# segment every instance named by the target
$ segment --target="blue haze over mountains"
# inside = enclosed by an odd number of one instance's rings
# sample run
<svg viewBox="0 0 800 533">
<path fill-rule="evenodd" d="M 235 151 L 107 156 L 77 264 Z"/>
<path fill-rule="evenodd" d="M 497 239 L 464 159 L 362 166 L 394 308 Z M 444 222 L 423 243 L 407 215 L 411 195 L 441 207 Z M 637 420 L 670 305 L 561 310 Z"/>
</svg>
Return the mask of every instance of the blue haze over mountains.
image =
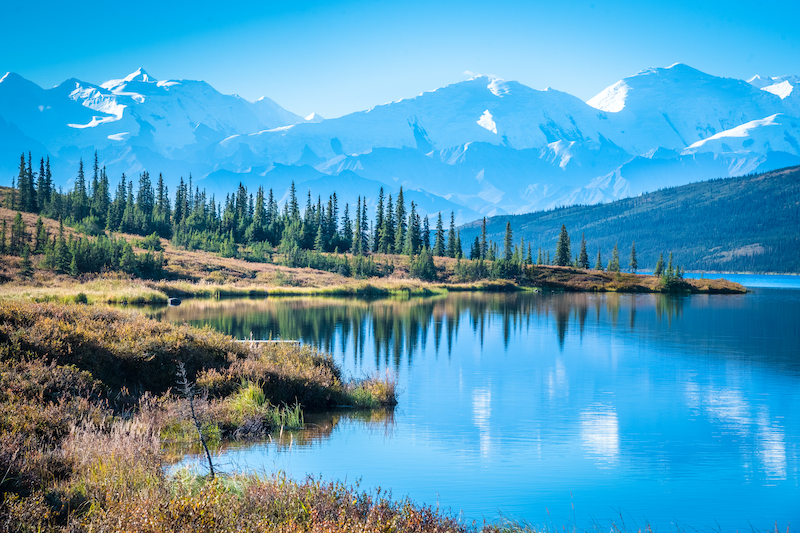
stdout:
<svg viewBox="0 0 800 533">
<path fill-rule="evenodd" d="M 96 149 L 113 185 L 123 172 L 135 181 L 138 172 L 162 173 L 172 192 L 180 177 L 193 176 L 194 184 L 221 198 L 242 182 L 253 192 L 260 185 L 274 190 L 277 199 L 285 198 L 293 180 L 302 199 L 310 187 L 314 197 L 337 191 L 341 205 L 363 194 L 373 206 L 381 186 L 394 195 L 402 184 L 407 201 L 413 200 L 424 214 L 455 210 L 459 224 L 485 216 L 520 213 L 566 205 L 606 202 L 662 188 L 702 180 L 764 171 L 800 163 L 800 77 L 736 79 L 716 77 L 679 63 L 670 67 L 646 69 L 607 88 L 588 102 L 554 89 L 538 91 L 512 81 L 477 77 L 416 96 L 329 120 L 313 115 L 303 119 L 265 97 L 253 103 L 234 95 L 223 95 L 203 81 L 157 81 L 140 69 L 124 78 L 97 85 L 73 79 L 47 90 L 11 72 L 0 79 L 0 183 L 9 184 L 17 172 L 20 152 L 31 151 L 35 159 L 49 154 L 56 183 L 69 188 L 81 158 L 90 167 Z"/>
</svg>

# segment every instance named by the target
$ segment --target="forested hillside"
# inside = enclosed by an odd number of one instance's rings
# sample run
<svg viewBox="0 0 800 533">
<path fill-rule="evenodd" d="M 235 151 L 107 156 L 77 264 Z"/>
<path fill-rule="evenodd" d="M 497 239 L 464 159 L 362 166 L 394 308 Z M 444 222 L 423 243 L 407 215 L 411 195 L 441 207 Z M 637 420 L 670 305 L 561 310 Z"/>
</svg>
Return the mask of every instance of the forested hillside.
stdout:
<svg viewBox="0 0 800 533">
<path fill-rule="evenodd" d="M 514 216 L 500 216 L 487 219 L 487 234 L 495 241 L 502 241 L 507 221 L 511 223 L 515 239 L 523 238 L 536 249 L 540 247 L 553 253 L 561 226 L 565 225 L 570 235 L 573 257 L 578 252 L 581 234 L 585 234 L 589 256 L 595 258 L 599 247 L 606 262 L 614 245 L 618 242 L 623 260 L 628 257 L 631 245 L 634 240 L 640 269 L 653 269 L 660 253 L 673 252 L 677 261 L 688 270 L 774 272 L 800 272 L 800 167 L 791 167 L 765 173 L 695 183 L 663 190 L 609 203 L 589 206 L 575 206 Z M 481 230 L 481 220 L 462 226 L 462 240 L 469 243 Z"/>
</svg>

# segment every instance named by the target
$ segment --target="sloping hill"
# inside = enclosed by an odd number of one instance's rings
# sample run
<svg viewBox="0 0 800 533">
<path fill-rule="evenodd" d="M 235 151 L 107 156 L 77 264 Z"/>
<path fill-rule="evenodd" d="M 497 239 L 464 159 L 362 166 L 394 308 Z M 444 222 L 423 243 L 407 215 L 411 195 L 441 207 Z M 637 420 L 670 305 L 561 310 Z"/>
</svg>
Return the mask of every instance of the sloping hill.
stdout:
<svg viewBox="0 0 800 533">
<path fill-rule="evenodd" d="M 579 251 L 581 233 L 585 234 L 591 264 L 594 265 L 599 246 L 606 264 L 615 243 L 619 243 L 622 265 L 628 265 L 631 242 L 635 240 L 640 270 L 653 268 L 660 252 L 674 252 L 676 261 L 686 269 L 716 271 L 800 272 L 800 167 L 792 167 L 764 173 L 695 183 L 667 189 L 609 203 L 589 206 L 576 206 L 513 216 L 498 216 L 487 220 L 487 231 L 492 240 L 502 244 L 507 220 L 511 222 L 515 243 L 522 237 L 532 244 L 535 261 L 539 246 L 553 255 L 560 226 L 565 225 L 570 235 L 573 255 Z M 462 227 L 462 241 L 469 244 L 480 231 L 480 222 L 474 222 Z"/>
</svg>

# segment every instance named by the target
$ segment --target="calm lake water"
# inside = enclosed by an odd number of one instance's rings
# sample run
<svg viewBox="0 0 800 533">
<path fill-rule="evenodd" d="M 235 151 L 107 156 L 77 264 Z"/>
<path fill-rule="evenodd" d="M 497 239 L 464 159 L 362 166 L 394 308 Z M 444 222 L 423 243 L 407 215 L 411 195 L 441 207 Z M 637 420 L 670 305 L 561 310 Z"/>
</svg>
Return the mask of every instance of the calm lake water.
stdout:
<svg viewBox="0 0 800 533">
<path fill-rule="evenodd" d="M 151 311 L 163 320 L 209 325 L 237 337 L 301 339 L 331 352 L 350 376 L 389 372 L 396 376 L 402 393 L 394 413 L 330 413 L 310 420 L 310 429 L 268 443 L 226 448 L 217 460 L 228 470 L 282 471 L 298 479 L 309 474 L 392 490 L 393 495 L 447 508 L 469 520 L 495 520 L 501 515 L 540 525 L 588 528 L 597 523 L 608 531 L 611 522 L 642 526 L 648 522 L 662 531 L 690 529 L 732 531 L 780 529 L 798 531 L 800 515 L 800 277 L 777 281 L 790 288 L 757 288 L 745 296 L 689 296 L 594 294 L 455 294 L 448 297 L 374 300 L 305 298 L 274 298 L 262 300 L 188 301 L 179 307 Z M 762 285 L 770 280 L 758 279 L 748 285 Z"/>
</svg>

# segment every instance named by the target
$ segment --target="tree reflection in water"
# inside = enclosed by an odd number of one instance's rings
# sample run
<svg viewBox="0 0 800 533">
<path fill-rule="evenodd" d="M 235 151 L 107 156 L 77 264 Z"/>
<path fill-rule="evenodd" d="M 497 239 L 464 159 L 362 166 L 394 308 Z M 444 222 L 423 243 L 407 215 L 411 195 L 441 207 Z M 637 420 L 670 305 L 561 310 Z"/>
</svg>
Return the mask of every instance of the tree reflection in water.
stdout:
<svg viewBox="0 0 800 533">
<path fill-rule="evenodd" d="M 595 321 L 600 322 L 603 310 L 613 329 L 618 327 L 621 308 L 628 307 L 630 329 L 635 328 L 637 304 L 645 303 L 654 308 L 657 320 L 670 322 L 682 315 L 685 296 L 573 293 L 461 293 L 446 296 L 376 299 L 301 297 L 281 297 L 262 299 L 211 300 L 188 300 L 179 307 L 155 308 L 147 311 L 153 318 L 195 325 L 206 325 L 237 338 L 276 339 L 296 339 L 332 353 L 350 354 L 356 367 L 363 366 L 366 346 L 371 345 L 375 366 L 398 369 L 403 363 L 410 365 L 418 352 L 426 350 L 431 335 L 436 358 L 444 348 L 450 358 L 460 327 L 469 326 L 482 349 L 487 330 L 500 320 L 504 347 L 508 349 L 512 336 L 530 328 L 533 321 L 552 320 L 559 347 L 563 348 L 571 326 L 582 339 L 590 308 L 594 308 Z"/>
</svg>

